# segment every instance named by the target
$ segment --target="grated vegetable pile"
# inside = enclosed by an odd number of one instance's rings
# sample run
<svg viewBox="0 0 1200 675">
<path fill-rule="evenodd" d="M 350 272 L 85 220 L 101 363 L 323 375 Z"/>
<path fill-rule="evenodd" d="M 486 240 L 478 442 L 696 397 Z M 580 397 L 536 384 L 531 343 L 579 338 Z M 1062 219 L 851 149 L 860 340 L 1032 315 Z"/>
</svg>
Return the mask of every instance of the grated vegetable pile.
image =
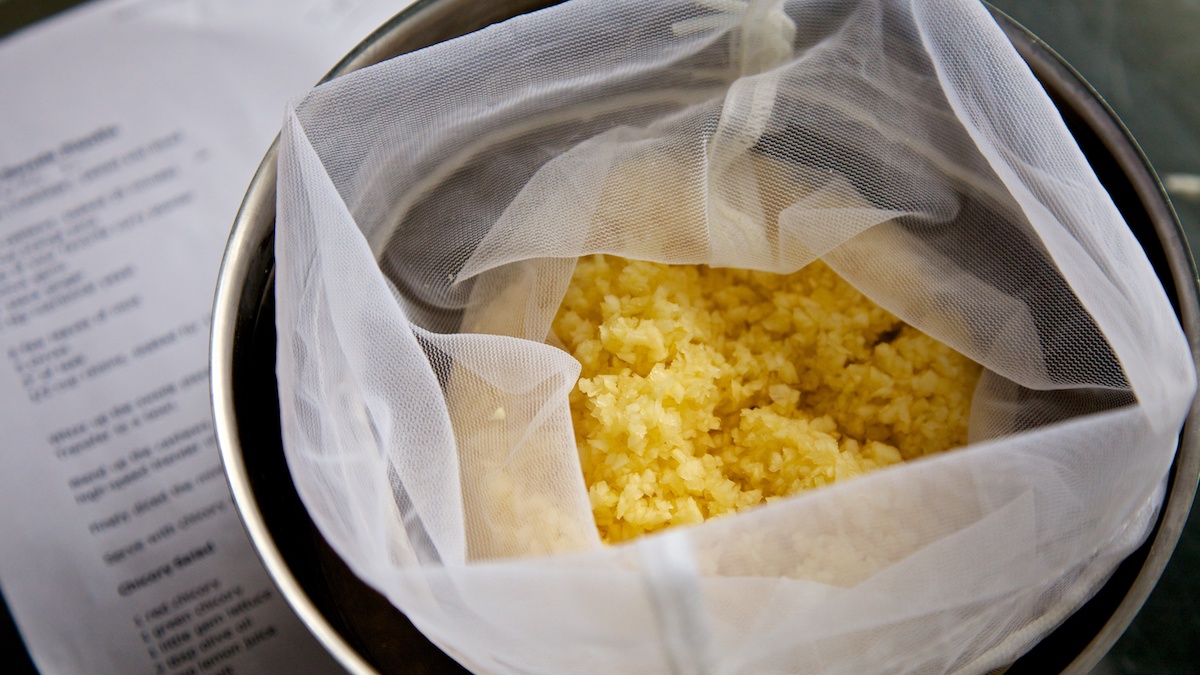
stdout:
<svg viewBox="0 0 1200 675">
<path fill-rule="evenodd" d="M 612 544 L 673 525 L 699 522 L 907 460 L 966 444 L 970 400 L 982 368 L 949 347 L 912 328 L 866 298 L 819 260 L 790 275 L 688 265 L 669 265 L 602 256 L 581 258 L 553 325 L 554 334 L 582 364 L 582 374 L 570 397 L 574 428 L 592 508 L 602 539 Z"/>
</svg>

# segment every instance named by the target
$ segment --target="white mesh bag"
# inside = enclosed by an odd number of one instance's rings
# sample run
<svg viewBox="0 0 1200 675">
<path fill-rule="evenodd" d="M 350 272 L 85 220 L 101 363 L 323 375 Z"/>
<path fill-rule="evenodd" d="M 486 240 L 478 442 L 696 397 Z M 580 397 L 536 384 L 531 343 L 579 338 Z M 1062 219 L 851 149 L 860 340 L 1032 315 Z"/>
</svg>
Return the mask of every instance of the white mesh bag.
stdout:
<svg viewBox="0 0 1200 675">
<path fill-rule="evenodd" d="M 1187 343 L 1152 268 L 1040 86 L 982 5 L 964 0 L 642 0 L 576 0 L 344 76 L 318 88 L 288 111 L 279 156 L 277 232 L 278 374 L 286 455 L 300 495 L 321 532 L 358 575 L 389 598 L 430 638 L 474 670 L 499 673 L 982 672 L 1012 661 L 1086 600 L 1145 535 L 1155 516 L 1196 377 Z M 606 547 L 597 534 L 574 442 L 568 401 L 580 364 L 552 343 L 549 327 L 578 257 L 593 253 L 791 273 L 820 257 L 874 302 L 987 367 L 973 402 L 969 446 L 723 518 Z"/>
</svg>

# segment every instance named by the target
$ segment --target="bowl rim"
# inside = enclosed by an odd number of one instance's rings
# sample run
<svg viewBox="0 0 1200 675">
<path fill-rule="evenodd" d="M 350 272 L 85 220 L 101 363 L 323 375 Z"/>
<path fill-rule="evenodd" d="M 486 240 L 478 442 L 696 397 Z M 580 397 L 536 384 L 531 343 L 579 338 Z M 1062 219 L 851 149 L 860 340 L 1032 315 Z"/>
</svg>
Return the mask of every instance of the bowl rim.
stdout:
<svg viewBox="0 0 1200 675">
<path fill-rule="evenodd" d="M 210 374 L 211 400 L 218 447 L 233 501 L 256 553 L 283 597 L 326 650 L 349 672 L 366 675 L 378 671 L 342 637 L 314 604 L 276 545 L 260 510 L 244 464 L 233 397 L 233 359 L 235 343 L 248 336 L 237 333 L 238 316 L 248 309 L 242 292 L 249 275 L 265 273 L 254 268 L 258 250 L 273 243 L 279 138 L 275 138 L 251 181 L 234 222 L 217 278 L 210 337 Z M 1194 362 L 1200 363 L 1200 293 L 1194 259 L 1165 189 L 1138 144 L 1103 98 L 1054 50 L 1006 14 L 989 5 L 989 10 L 1039 80 L 1050 76 L 1072 91 L 1076 110 L 1099 136 L 1133 185 L 1163 246 L 1179 302 L 1180 320 L 1187 335 Z M 1185 423 L 1172 469 L 1171 481 L 1147 557 L 1127 592 L 1096 635 L 1062 672 L 1087 674 L 1121 636 L 1149 596 L 1167 564 L 1186 523 L 1200 476 L 1200 426 Z M 392 41 L 409 23 L 433 20 L 456 0 L 418 0 L 364 39 L 322 79 L 322 83 L 394 56 Z M 1192 403 L 1187 420 L 1200 419 L 1200 396 Z M 536 6 L 552 5 L 559 0 L 533 1 Z M 462 664 L 471 667 L 459 654 L 451 653 Z"/>
</svg>

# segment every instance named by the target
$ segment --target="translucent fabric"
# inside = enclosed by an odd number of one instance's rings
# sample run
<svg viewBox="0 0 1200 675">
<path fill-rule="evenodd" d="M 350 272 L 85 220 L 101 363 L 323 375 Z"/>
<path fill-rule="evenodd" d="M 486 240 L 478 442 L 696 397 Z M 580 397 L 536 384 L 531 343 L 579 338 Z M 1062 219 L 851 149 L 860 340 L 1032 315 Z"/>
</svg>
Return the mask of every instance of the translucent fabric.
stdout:
<svg viewBox="0 0 1200 675">
<path fill-rule="evenodd" d="M 1196 382 L 1191 354 L 1171 306 L 1147 259 L 1038 83 L 982 5 L 964 0 L 656 0 L 575 0 L 337 78 L 291 107 L 282 130 L 276 229 L 279 387 L 286 454 L 300 495 L 321 532 L 358 575 L 385 595 L 429 637 L 473 670 L 491 673 L 982 672 L 1013 661 L 1086 600 L 1149 531 Z M 548 330 L 579 256 L 594 253 L 791 273 L 820 257 L 876 303 L 987 367 L 973 403 L 969 446 L 715 520 L 605 547 L 597 535 L 574 441 L 568 397 L 580 364 L 554 344 Z"/>
</svg>

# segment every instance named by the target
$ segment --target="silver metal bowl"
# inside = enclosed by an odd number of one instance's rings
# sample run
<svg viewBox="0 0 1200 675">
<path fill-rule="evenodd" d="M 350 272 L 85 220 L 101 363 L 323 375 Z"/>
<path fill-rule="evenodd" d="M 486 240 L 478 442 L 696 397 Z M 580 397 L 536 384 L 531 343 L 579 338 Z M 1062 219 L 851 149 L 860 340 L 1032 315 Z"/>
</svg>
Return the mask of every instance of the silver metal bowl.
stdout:
<svg viewBox="0 0 1200 675">
<path fill-rule="evenodd" d="M 218 280 L 212 325 L 211 384 L 218 442 L 233 497 L 252 542 L 279 590 L 310 630 L 341 664 L 354 674 L 461 672 L 463 668 L 425 639 L 391 603 L 360 581 L 331 549 L 310 520 L 292 484 L 282 449 L 275 373 L 274 246 L 276 147 L 272 146 L 251 183 L 235 222 Z M 1149 257 L 1176 309 L 1196 359 L 1200 351 L 1200 298 L 1194 265 L 1180 225 L 1159 181 L 1132 137 L 1096 92 L 1050 48 L 1005 15 L 995 11 L 997 20 L 1053 99 L 1083 151 Z M 1032 650 L 1007 669 L 1007 673 L 1088 672 L 1126 629 L 1158 580 L 1176 544 L 1193 501 L 1200 467 L 1199 408 L 1194 405 L 1187 419 L 1170 477 L 1165 504 L 1147 542 L 1124 561 L 1099 593 Z M 326 79 L 555 3 L 551 0 L 514 0 L 484 4 L 473 0 L 421 0 L 371 35 L 329 73 Z"/>
</svg>

